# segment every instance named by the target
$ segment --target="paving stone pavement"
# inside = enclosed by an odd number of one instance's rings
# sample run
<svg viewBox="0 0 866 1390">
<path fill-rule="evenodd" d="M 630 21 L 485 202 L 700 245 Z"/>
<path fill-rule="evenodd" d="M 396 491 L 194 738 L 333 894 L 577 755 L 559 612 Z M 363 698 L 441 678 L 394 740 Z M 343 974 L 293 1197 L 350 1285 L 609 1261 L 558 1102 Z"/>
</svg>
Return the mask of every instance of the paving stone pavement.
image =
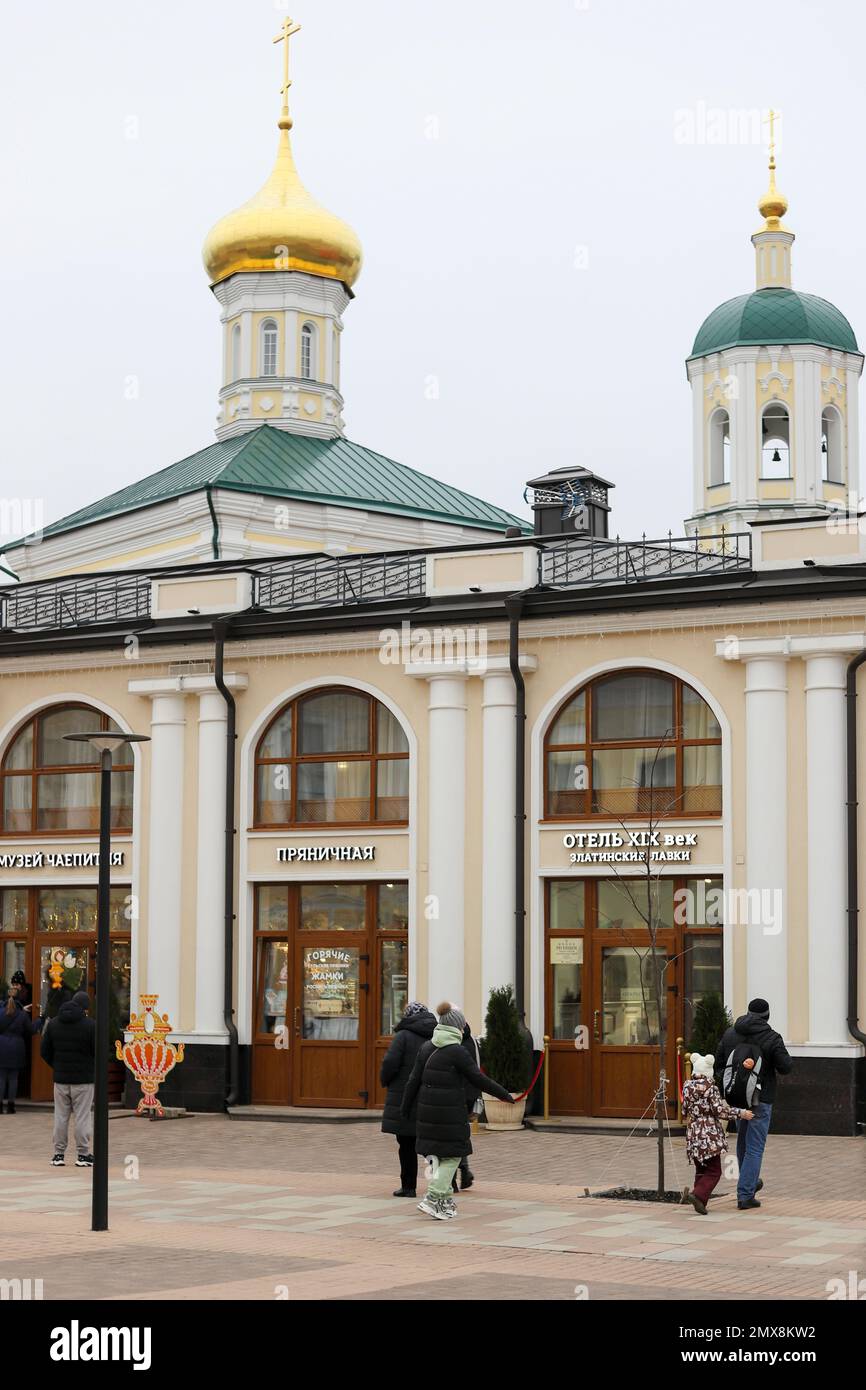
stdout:
<svg viewBox="0 0 866 1390">
<path fill-rule="evenodd" d="M 42 1278 L 45 1299 L 176 1299 L 407 1300 L 448 1299 L 545 1300 L 827 1299 L 829 1279 L 866 1278 L 866 1142 L 771 1135 L 763 1171 L 762 1210 L 738 1213 L 732 1181 L 724 1180 L 706 1218 L 686 1207 L 584 1197 L 584 1189 L 655 1185 L 656 1147 L 643 1128 L 632 1137 L 480 1132 L 475 1139 L 476 1186 L 459 1200 L 459 1216 L 449 1223 L 434 1222 L 417 1211 L 414 1202 L 394 1199 L 396 1144 L 373 1125 L 246 1123 L 217 1115 L 154 1123 L 120 1116 L 111 1120 L 110 1232 L 90 1233 L 90 1170 L 52 1169 L 50 1115 L 34 1111 L 0 1119 L 0 1213 L 16 1240 L 0 1258 L 0 1278 Z M 682 1139 L 668 1146 L 669 1188 L 689 1181 Z"/>
</svg>

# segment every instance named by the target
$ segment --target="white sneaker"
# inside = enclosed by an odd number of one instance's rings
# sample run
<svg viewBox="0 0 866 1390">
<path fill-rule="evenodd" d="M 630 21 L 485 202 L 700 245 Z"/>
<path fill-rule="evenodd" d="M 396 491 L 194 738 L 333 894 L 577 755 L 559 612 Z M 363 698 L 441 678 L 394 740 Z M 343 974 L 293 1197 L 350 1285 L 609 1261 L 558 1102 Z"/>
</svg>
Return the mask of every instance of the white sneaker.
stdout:
<svg viewBox="0 0 866 1390">
<path fill-rule="evenodd" d="M 417 1205 L 417 1209 L 422 1212 L 431 1216 L 436 1216 L 437 1210 L 436 1206 L 432 1200 L 425 1196 Z"/>
<path fill-rule="evenodd" d="M 443 1198 L 441 1205 L 447 1219 L 452 1219 L 456 1217 L 458 1213 L 456 1204 L 452 1198 Z"/>
<path fill-rule="evenodd" d="M 449 1220 L 456 1215 L 456 1209 L 450 1210 L 448 1204 L 451 1199 L 445 1198 L 439 1198 L 433 1203 L 434 1207 L 432 1214 L 436 1219 L 443 1221 Z"/>
</svg>

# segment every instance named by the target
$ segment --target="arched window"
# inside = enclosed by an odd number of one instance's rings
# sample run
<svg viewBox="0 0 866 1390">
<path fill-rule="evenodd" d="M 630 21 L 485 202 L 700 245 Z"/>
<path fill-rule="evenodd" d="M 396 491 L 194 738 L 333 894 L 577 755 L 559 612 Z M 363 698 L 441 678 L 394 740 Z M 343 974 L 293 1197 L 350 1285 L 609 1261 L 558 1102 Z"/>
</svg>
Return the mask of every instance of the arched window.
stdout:
<svg viewBox="0 0 866 1390">
<path fill-rule="evenodd" d="M 88 744 L 65 742 L 64 734 L 75 732 L 119 731 L 116 723 L 103 713 L 81 704 L 50 708 L 35 715 L 17 733 L 4 754 L 0 768 L 2 791 L 2 834 L 92 833 L 99 830 L 100 759 L 95 749 Z M 120 744 L 115 754 L 112 777 L 112 829 L 129 830 L 132 825 L 133 764 L 129 744 Z"/>
<path fill-rule="evenodd" d="M 277 354 L 278 332 L 276 323 L 272 320 L 267 320 L 262 323 L 261 330 L 261 375 L 269 377 L 277 375 Z"/>
<path fill-rule="evenodd" d="M 314 325 L 310 323 L 304 323 L 301 333 L 300 375 L 303 380 L 315 380 L 316 350 L 316 330 Z"/>
<path fill-rule="evenodd" d="M 730 483 L 730 421 L 728 411 L 720 408 L 712 416 L 710 422 L 710 487 Z"/>
<path fill-rule="evenodd" d="M 791 476 L 790 463 L 790 421 L 788 411 L 785 405 L 778 402 L 773 402 L 765 408 L 762 417 L 761 478 L 766 479 L 786 479 Z"/>
<path fill-rule="evenodd" d="M 256 750 L 255 823 L 257 827 L 324 824 L 408 823 L 409 752 L 406 734 L 386 706 L 366 694 L 340 687 L 306 693 L 284 707 L 269 724 Z"/>
<path fill-rule="evenodd" d="M 822 480 L 831 483 L 844 483 L 842 456 L 842 424 L 840 414 L 834 406 L 825 408 L 822 414 L 822 437 L 821 446 Z"/>
<path fill-rule="evenodd" d="M 658 818 L 721 815 L 721 730 L 713 712 L 699 694 L 681 680 L 657 671 L 630 671 L 599 677 L 569 698 L 552 722 L 545 741 L 545 805 L 547 818 L 651 816 Z"/>
<path fill-rule="evenodd" d="M 239 324 L 235 324 L 232 330 L 231 339 L 231 381 L 237 381 L 241 375 L 241 328 Z"/>
</svg>

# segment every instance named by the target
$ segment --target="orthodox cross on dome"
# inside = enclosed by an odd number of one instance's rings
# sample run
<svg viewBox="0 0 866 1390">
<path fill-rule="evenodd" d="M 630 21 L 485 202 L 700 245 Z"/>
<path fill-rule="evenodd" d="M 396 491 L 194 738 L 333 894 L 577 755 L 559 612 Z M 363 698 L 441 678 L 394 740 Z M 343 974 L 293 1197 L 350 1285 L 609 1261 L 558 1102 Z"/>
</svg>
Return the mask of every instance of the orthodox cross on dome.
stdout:
<svg viewBox="0 0 866 1390">
<path fill-rule="evenodd" d="M 765 219 L 765 230 L 781 229 L 781 220 L 788 208 L 787 201 L 777 188 L 775 180 L 776 162 L 775 158 L 776 138 L 776 124 L 781 118 L 780 113 L 771 108 L 763 122 L 769 125 L 769 182 L 767 191 L 758 204 L 759 210 Z"/>
<path fill-rule="evenodd" d="M 301 27 L 288 16 L 284 19 L 281 31 L 273 40 L 274 44 L 284 42 L 283 59 L 283 84 L 281 88 L 282 100 L 282 107 L 280 120 L 278 124 L 280 129 L 290 130 L 292 126 L 288 105 L 289 97 L 289 90 L 292 84 L 289 75 L 289 41 L 291 37 L 300 31 Z"/>
<path fill-rule="evenodd" d="M 769 124 L 769 167 L 775 170 L 775 121 L 780 118 L 780 114 L 770 107 L 767 117 L 764 120 L 763 124 Z"/>
</svg>

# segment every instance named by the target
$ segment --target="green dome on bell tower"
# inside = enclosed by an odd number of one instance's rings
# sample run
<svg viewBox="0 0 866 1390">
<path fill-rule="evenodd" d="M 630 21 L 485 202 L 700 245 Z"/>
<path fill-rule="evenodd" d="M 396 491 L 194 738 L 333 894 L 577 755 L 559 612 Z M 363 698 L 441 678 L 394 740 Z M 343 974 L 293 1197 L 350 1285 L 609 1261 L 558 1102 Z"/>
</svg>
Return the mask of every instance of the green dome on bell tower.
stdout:
<svg viewBox="0 0 866 1390">
<path fill-rule="evenodd" d="M 844 314 L 826 299 L 784 287 L 767 287 L 725 301 L 711 312 L 698 330 L 690 357 L 698 357 L 742 345 L 766 345 L 809 344 L 856 353 L 859 349 L 854 331 Z"/>
</svg>

